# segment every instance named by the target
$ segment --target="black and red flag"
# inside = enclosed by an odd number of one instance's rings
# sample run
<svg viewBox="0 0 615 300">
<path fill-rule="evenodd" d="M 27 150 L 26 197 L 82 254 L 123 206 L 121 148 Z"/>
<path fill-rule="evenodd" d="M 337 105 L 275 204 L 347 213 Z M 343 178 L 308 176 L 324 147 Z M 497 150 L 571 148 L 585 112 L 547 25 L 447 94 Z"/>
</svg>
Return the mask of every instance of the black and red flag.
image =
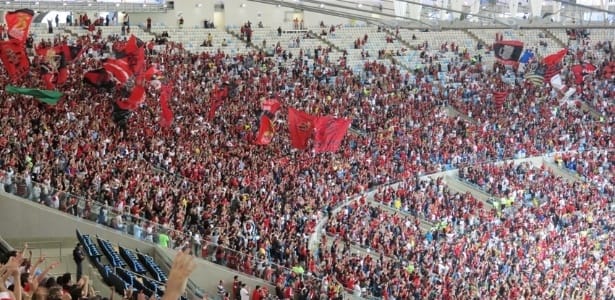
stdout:
<svg viewBox="0 0 615 300">
<path fill-rule="evenodd" d="M 292 147 L 298 149 L 307 149 L 309 139 L 312 137 L 314 131 L 315 121 L 316 117 L 313 116 L 305 112 L 297 110 L 293 108 L 289 108 L 288 113 L 288 125 Z"/>
<path fill-rule="evenodd" d="M 115 84 L 112 78 L 109 74 L 104 68 L 99 68 L 101 69 L 92 70 L 85 73 L 83 78 L 84 82 L 85 82 L 95 87 L 100 88 L 114 88 Z"/>
<path fill-rule="evenodd" d="M 138 109 L 139 105 L 144 102 L 145 96 L 145 88 L 140 85 L 136 85 L 132 90 L 128 98 L 123 100 L 116 101 L 116 105 L 123 110 L 133 111 Z"/>
<path fill-rule="evenodd" d="M 9 76 L 13 81 L 17 81 L 28 73 L 30 68 L 30 61 L 26 52 L 25 45 L 16 40 L 9 40 L 7 41 L 0 41 L 0 60 L 3 64 Z"/>
<path fill-rule="evenodd" d="M 315 142 L 314 149 L 316 153 L 329 152 L 334 152 L 338 151 L 342 141 L 347 131 L 351 125 L 351 120 L 340 118 L 336 118 L 332 116 L 324 116 L 317 119 L 315 123 Z"/>
<path fill-rule="evenodd" d="M 496 58 L 500 63 L 510 65 L 518 63 L 519 60 L 523 52 L 523 48 L 524 46 L 523 42 L 515 40 L 507 40 L 505 41 L 499 41 L 494 43 L 493 46 L 494 53 Z"/>
</svg>

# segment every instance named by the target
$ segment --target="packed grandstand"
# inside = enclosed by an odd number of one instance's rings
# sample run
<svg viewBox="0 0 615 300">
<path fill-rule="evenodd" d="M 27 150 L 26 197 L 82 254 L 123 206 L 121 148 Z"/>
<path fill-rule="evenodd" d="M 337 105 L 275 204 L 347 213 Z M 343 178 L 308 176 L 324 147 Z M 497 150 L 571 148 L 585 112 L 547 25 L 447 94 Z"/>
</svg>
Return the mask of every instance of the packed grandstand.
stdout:
<svg viewBox="0 0 615 300">
<path fill-rule="evenodd" d="M 425 32 L 366 25 L 355 27 L 324 23 L 317 28 L 269 28 L 247 23 L 240 29 L 198 29 L 157 26 L 145 28 L 78 24 L 47 35 L 47 28 L 34 26 L 17 36 L 10 26 L 2 32 L 1 68 L 0 173 L 5 191 L 165 247 L 193 249 L 194 254 L 241 273 L 262 278 L 276 287 L 269 297 L 283 299 L 339 299 L 346 293 L 369 299 L 613 299 L 615 294 L 614 177 L 615 65 L 611 40 L 601 39 L 603 29 L 569 30 L 493 30 Z M 444 176 L 425 176 L 447 172 L 476 193 L 460 191 L 448 186 Z M 552 163 L 526 159 L 547 156 Z"/>
</svg>

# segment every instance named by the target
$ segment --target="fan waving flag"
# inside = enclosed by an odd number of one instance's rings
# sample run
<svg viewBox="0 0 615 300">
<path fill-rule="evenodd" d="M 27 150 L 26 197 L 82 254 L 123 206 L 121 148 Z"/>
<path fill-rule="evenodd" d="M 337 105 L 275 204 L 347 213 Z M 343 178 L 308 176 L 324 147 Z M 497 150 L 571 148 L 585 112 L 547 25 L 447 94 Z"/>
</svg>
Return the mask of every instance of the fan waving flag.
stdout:
<svg viewBox="0 0 615 300">
<path fill-rule="evenodd" d="M 288 125 L 290 134 L 291 144 L 292 147 L 298 149 L 306 149 L 308 145 L 308 141 L 312 135 L 314 130 L 315 117 L 306 113 L 302 111 L 297 110 L 293 108 L 289 108 L 288 113 Z"/>
<path fill-rule="evenodd" d="M 260 119 L 260 124 L 258 133 L 255 142 L 255 144 L 260 145 L 266 145 L 270 144 L 273 138 L 275 130 L 273 124 L 273 123 L 270 118 L 265 115 L 262 115 Z"/>
<path fill-rule="evenodd" d="M 519 60 L 523 51 L 524 44 L 520 41 L 512 40 L 506 41 L 500 41 L 493 44 L 493 48 L 496 59 L 504 64 L 516 64 Z"/>
<path fill-rule="evenodd" d="M 16 94 L 27 95 L 32 96 L 44 103 L 51 105 L 55 105 L 60 99 L 63 95 L 63 93 L 56 91 L 44 90 L 28 88 L 21 88 L 10 85 L 6 85 L 6 92 Z"/>
<path fill-rule="evenodd" d="M 324 116 L 317 119 L 315 123 L 315 145 L 314 149 L 316 153 L 330 152 L 334 152 L 338 151 L 344 137 L 351 124 L 351 120 L 329 116 Z"/>
<path fill-rule="evenodd" d="M 9 39 L 14 40 L 21 44 L 25 44 L 28 37 L 29 33 L 30 26 L 34 15 L 34 11 L 30 9 L 22 9 L 6 13 L 5 19 L 7 26 L 7 32 Z"/>
</svg>

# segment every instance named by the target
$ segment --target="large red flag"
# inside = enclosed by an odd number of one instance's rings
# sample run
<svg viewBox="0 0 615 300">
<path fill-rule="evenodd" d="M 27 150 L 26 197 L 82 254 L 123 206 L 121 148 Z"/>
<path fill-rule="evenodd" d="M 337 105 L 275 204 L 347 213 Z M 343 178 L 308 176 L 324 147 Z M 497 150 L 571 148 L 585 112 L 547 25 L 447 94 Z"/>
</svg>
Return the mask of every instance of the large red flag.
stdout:
<svg viewBox="0 0 615 300">
<path fill-rule="evenodd" d="M 567 53 L 567 49 L 562 49 L 562 50 L 544 57 L 543 59 L 543 63 L 548 66 L 550 65 L 559 64 L 563 59 Z"/>
<path fill-rule="evenodd" d="M 161 111 L 160 122 L 161 127 L 169 127 L 172 123 L 174 116 L 171 110 L 168 105 L 168 100 L 172 93 L 173 85 L 168 85 L 168 84 L 161 87 L 160 100 Z"/>
<path fill-rule="evenodd" d="M 14 82 L 15 81 L 27 74 L 29 72 L 30 62 L 23 44 L 16 40 L 10 40 L 8 41 L 0 41 L 0 58 L 8 74 Z"/>
<path fill-rule="evenodd" d="M 329 152 L 334 152 L 338 150 L 345 135 L 351 124 L 350 120 L 342 118 L 336 118 L 332 116 L 324 116 L 317 119 L 315 123 L 315 144 L 314 149 L 316 153 Z"/>
<path fill-rule="evenodd" d="M 273 123 L 270 118 L 265 115 L 262 115 L 260 120 L 260 124 L 258 133 L 255 142 L 255 144 L 260 145 L 266 145 L 270 144 L 274 135 L 275 130 L 274 129 Z"/>
<path fill-rule="evenodd" d="M 7 33 L 10 39 L 17 41 L 21 44 L 25 44 L 29 34 L 30 25 L 32 21 L 34 15 L 34 11 L 30 9 L 22 9 L 6 13 L 5 18 L 7 26 Z"/>
<path fill-rule="evenodd" d="M 288 113 L 288 125 L 290 134 L 291 142 L 292 147 L 298 149 L 303 149 L 307 148 L 308 142 L 313 133 L 314 129 L 315 117 L 306 113 L 302 111 L 297 110 L 293 108 L 289 108 Z"/>
<path fill-rule="evenodd" d="M 123 50 L 125 56 L 124 58 L 128 63 L 132 72 L 135 74 L 139 74 L 144 71 L 145 65 L 145 51 L 143 42 L 139 40 L 133 35 L 131 35 L 126 44 Z"/>
</svg>

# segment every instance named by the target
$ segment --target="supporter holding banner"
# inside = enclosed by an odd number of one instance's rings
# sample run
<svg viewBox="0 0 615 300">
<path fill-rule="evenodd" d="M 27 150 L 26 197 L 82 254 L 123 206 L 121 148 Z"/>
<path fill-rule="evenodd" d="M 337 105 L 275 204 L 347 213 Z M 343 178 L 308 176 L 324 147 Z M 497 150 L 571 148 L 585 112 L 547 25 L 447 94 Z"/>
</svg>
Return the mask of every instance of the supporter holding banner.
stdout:
<svg viewBox="0 0 615 300">
<path fill-rule="evenodd" d="M 314 129 L 314 125 L 315 117 L 306 113 L 302 111 L 297 110 L 293 108 L 289 108 L 288 113 L 288 124 L 291 142 L 292 147 L 298 149 L 306 149 L 308 145 L 308 141 L 311 137 L 313 133 Z"/>
<path fill-rule="evenodd" d="M 519 60 L 523 52 L 523 48 L 524 46 L 523 42 L 514 40 L 509 40 L 505 41 L 501 41 L 494 43 L 493 48 L 495 56 L 501 63 L 510 65 L 518 63 Z"/>
<path fill-rule="evenodd" d="M 330 116 L 324 116 L 317 119 L 315 123 L 315 145 L 314 149 L 316 153 L 329 152 L 333 152 L 338 151 L 343 138 L 345 135 L 351 124 L 350 120 L 341 118 L 337 118 Z"/>
<path fill-rule="evenodd" d="M 25 44 L 29 34 L 29 31 L 33 16 L 34 16 L 34 11 L 27 9 L 22 9 L 10 12 L 5 15 L 5 19 L 7 26 L 7 32 L 10 40 L 14 40 L 21 44 Z"/>
</svg>

